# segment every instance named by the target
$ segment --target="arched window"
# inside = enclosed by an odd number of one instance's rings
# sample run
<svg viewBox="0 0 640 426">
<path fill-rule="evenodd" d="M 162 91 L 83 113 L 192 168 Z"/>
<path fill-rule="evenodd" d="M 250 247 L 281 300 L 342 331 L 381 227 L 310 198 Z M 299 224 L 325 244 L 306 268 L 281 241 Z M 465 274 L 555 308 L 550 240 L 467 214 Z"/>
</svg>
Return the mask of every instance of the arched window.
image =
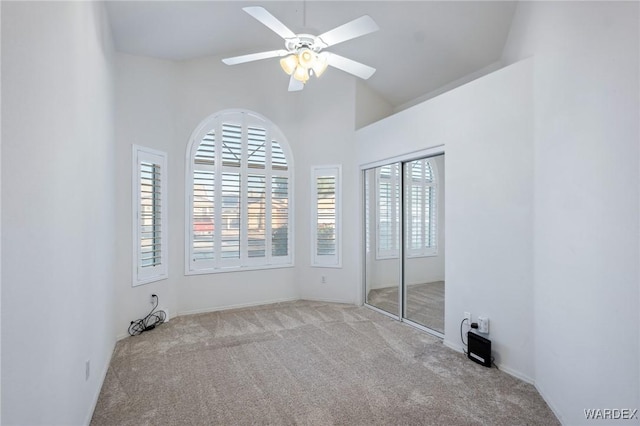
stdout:
<svg viewBox="0 0 640 426">
<path fill-rule="evenodd" d="M 292 266 L 292 231 L 293 161 L 286 139 L 275 125 L 265 118 L 253 112 L 242 110 L 226 110 L 215 114 L 204 120 L 193 133 L 187 151 L 186 274 L 223 272 L 231 270 L 254 269 L 288 266 Z"/>
</svg>

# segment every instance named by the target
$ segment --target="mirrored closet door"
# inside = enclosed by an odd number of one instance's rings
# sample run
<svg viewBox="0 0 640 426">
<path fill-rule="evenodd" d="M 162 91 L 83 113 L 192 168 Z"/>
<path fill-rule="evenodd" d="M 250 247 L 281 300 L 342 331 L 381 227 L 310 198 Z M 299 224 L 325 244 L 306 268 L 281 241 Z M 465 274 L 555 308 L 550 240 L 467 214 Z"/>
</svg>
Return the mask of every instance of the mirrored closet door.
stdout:
<svg viewBox="0 0 640 426">
<path fill-rule="evenodd" d="M 400 316 L 401 282 L 401 261 L 400 252 L 401 212 L 400 208 L 401 186 L 401 163 L 394 163 L 371 169 L 365 170 L 364 174 L 365 206 L 364 210 L 365 216 L 365 303 L 395 316 Z"/>
<path fill-rule="evenodd" d="M 444 174 L 444 154 L 439 156 L 414 160 L 404 164 L 403 194 L 404 230 L 404 249 L 403 253 L 404 273 L 404 318 L 418 324 L 440 333 L 444 333 Z"/>
<path fill-rule="evenodd" d="M 444 290 L 445 286 L 444 267 L 444 198 L 445 194 L 444 177 L 444 154 L 389 164 L 364 170 L 365 274 L 365 303 L 403 320 L 427 329 L 441 336 L 444 332 Z"/>
</svg>

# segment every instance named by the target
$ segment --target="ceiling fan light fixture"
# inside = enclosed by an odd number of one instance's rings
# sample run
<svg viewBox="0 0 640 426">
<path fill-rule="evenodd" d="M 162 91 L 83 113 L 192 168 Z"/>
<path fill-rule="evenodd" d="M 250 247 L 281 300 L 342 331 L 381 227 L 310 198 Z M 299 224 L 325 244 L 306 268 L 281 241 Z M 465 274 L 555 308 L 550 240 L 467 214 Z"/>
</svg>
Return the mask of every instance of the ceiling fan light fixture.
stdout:
<svg viewBox="0 0 640 426">
<path fill-rule="evenodd" d="M 309 73 L 308 73 L 307 69 L 302 66 L 298 65 L 293 74 L 293 77 L 297 80 L 303 82 L 301 83 L 305 83 L 308 81 L 309 77 Z"/>
<path fill-rule="evenodd" d="M 328 60 L 327 56 L 324 51 L 316 56 L 314 63 L 312 65 L 313 73 L 314 73 L 316 77 L 320 77 L 327 68 L 328 66 Z"/>
<path fill-rule="evenodd" d="M 298 61 L 297 56 L 292 54 L 282 58 L 280 61 L 280 65 L 286 74 L 290 75 L 295 71 L 297 66 L 298 66 Z"/>
<path fill-rule="evenodd" d="M 301 50 L 298 54 L 298 63 L 306 69 L 310 69 L 316 61 L 317 56 L 314 52 L 307 48 Z"/>
</svg>

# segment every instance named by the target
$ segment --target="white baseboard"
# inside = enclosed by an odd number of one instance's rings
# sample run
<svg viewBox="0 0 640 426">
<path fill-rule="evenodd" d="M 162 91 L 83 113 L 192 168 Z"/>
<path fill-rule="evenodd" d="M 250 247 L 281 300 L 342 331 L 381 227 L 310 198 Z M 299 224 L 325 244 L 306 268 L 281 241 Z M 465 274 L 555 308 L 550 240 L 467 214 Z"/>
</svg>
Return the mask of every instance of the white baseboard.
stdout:
<svg viewBox="0 0 640 426">
<path fill-rule="evenodd" d="M 547 395 L 544 389 L 533 379 L 528 376 L 521 373 L 508 367 L 508 366 L 501 365 L 497 367 L 508 374 L 521 380 L 534 386 L 539 394 L 549 407 L 553 413 L 562 425 L 566 424 L 565 423 L 562 416 L 560 412 Z M 455 350 L 458 349 L 451 346 L 453 345 L 444 343 L 449 347 Z M 459 345 L 459 352 L 463 352 L 461 347 Z"/>
<path fill-rule="evenodd" d="M 184 315 L 189 315 L 205 313 L 222 311 L 252 307 L 257 306 L 274 304 L 278 303 L 289 302 L 293 301 L 300 300 L 299 298 L 284 298 L 282 299 L 276 299 L 265 301 L 254 302 L 242 304 L 220 306 L 218 307 L 212 307 L 193 310 L 179 312 L 174 318 Z"/>
<path fill-rule="evenodd" d="M 457 344 L 452 343 L 449 341 L 445 339 L 443 339 L 443 345 L 455 351 L 460 353 L 464 353 L 464 352 L 461 346 Z"/>
<path fill-rule="evenodd" d="M 89 426 L 91 422 L 101 392 L 105 381 L 106 377 L 115 349 L 116 344 L 118 339 L 114 341 L 108 358 L 102 370 L 101 375 L 99 381 L 99 385 L 94 395 L 90 410 L 83 424 Z"/>
<path fill-rule="evenodd" d="M 356 303 L 352 300 L 348 301 L 346 300 L 332 299 L 319 298 L 307 297 L 303 297 L 297 300 L 300 300 L 318 302 L 331 303 L 346 304 L 358 306 L 358 303 Z"/>
<path fill-rule="evenodd" d="M 499 370 L 504 372 L 525 382 L 535 386 L 535 380 L 528 376 L 503 364 L 501 365 L 496 364 Z M 464 353 L 462 346 L 458 344 L 453 343 L 447 340 L 443 340 L 443 344 L 449 348 L 454 350 L 460 353 Z"/>
<path fill-rule="evenodd" d="M 535 388 L 554 414 L 561 424 L 564 425 L 565 423 L 562 416 L 556 406 L 552 403 L 550 397 L 549 399 L 544 389 L 538 384 L 534 384 Z"/>
</svg>

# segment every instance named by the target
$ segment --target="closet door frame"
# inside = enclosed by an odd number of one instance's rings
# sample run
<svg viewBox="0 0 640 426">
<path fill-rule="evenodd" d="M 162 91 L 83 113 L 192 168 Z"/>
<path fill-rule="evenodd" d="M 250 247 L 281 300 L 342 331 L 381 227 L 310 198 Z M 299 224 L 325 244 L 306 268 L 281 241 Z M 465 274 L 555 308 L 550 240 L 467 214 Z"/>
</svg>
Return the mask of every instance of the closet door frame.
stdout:
<svg viewBox="0 0 640 426">
<path fill-rule="evenodd" d="M 405 318 L 405 288 L 404 273 L 406 266 L 406 258 L 405 254 L 406 246 L 406 241 L 404 233 L 404 223 L 405 219 L 404 202 L 404 181 L 405 167 L 406 163 L 420 159 L 434 157 L 440 155 L 445 155 L 445 145 L 439 145 L 426 149 L 412 152 L 361 165 L 360 168 L 360 181 L 361 207 L 360 216 L 363 220 L 362 223 L 361 254 L 361 283 L 362 293 L 361 302 L 364 306 L 391 317 L 440 338 L 444 338 L 444 334 Z M 397 314 L 390 313 L 367 303 L 366 298 L 366 280 L 367 276 L 366 271 L 366 240 L 365 193 L 366 189 L 365 182 L 365 172 L 372 169 L 394 163 L 400 163 L 400 218 L 398 228 L 400 240 L 399 248 L 400 252 L 399 255 L 401 260 L 399 276 L 398 295 L 398 310 Z"/>
</svg>

